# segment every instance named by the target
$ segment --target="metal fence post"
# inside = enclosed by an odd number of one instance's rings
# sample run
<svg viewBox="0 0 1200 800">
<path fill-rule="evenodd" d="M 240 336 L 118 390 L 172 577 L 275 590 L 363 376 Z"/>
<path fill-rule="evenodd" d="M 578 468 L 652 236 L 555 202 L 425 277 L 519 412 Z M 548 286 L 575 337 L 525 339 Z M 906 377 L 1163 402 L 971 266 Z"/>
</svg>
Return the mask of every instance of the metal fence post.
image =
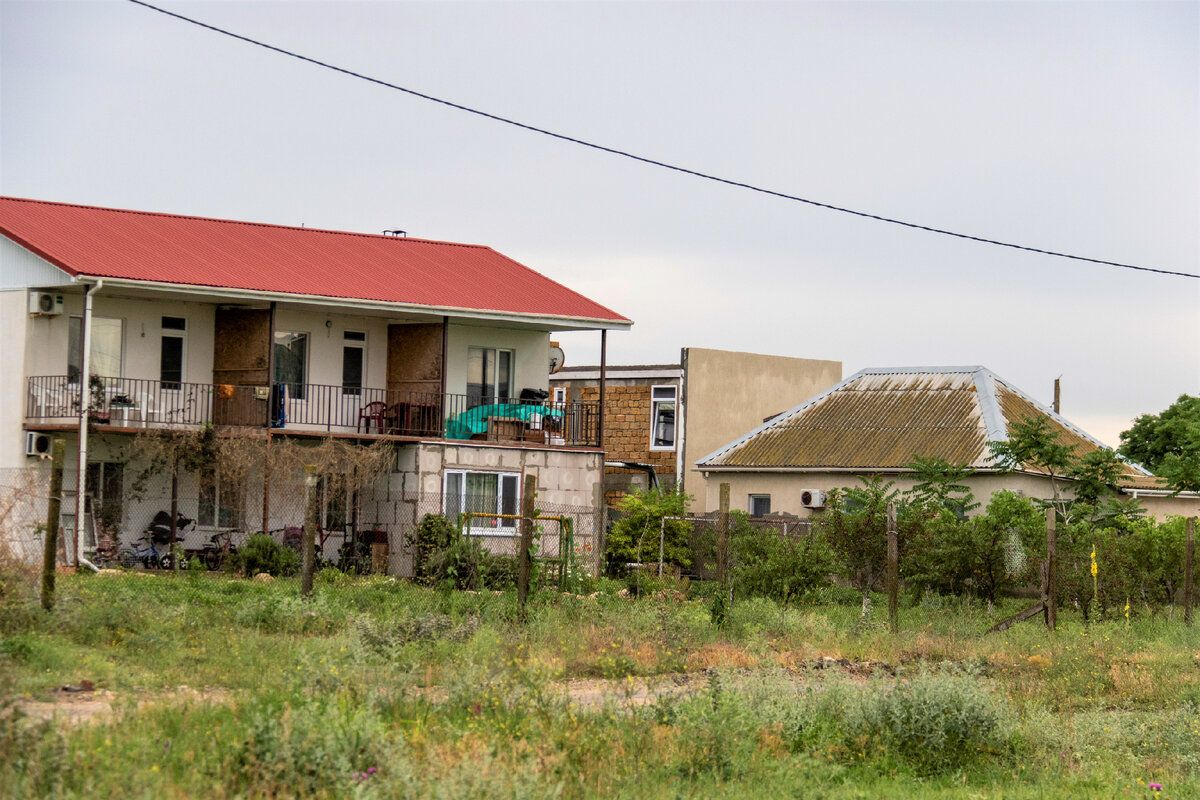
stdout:
<svg viewBox="0 0 1200 800">
<path fill-rule="evenodd" d="M 1185 556 L 1184 563 L 1185 572 L 1184 579 L 1184 620 L 1187 625 L 1192 625 L 1193 579 L 1195 556 L 1195 537 L 1196 517 L 1189 517 L 1186 522 Z"/>
<path fill-rule="evenodd" d="M 1045 625 L 1051 631 L 1056 630 L 1057 588 L 1057 565 L 1056 510 L 1052 507 L 1046 509 L 1047 559 L 1045 586 Z"/>
</svg>

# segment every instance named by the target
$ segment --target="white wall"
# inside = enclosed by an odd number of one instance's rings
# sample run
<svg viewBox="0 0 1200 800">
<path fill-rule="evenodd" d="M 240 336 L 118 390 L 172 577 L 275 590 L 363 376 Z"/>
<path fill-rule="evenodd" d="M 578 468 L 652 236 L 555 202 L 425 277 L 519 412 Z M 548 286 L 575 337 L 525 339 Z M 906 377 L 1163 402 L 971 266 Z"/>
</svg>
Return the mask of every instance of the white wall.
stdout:
<svg viewBox="0 0 1200 800">
<path fill-rule="evenodd" d="M 279 332 L 309 333 L 308 384 L 342 386 L 342 376 L 344 333 L 350 330 L 366 333 L 364 387 L 386 389 L 386 377 L 388 322 L 386 318 L 366 317 L 286 309 L 279 309 L 276 313 L 275 330 Z"/>
<path fill-rule="evenodd" d="M 514 351 L 515 369 L 512 389 L 514 396 L 519 396 L 520 391 L 525 388 L 547 389 L 549 384 L 548 356 L 550 333 L 543 331 L 533 331 L 526 329 L 483 327 L 453 324 L 449 326 L 447 341 L 447 393 L 466 393 L 468 348 L 474 346 L 489 348 L 505 349 Z"/>
<path fill-rule="evenodd" d="M 8 378 L 0 383 L 0 469 L 26 466 L 27 459 L 24 453 L 24 433 L 22 428 L 26 390 L 24 381 L 19 378 L 24 375 L 25 341 L 33 322 L 27 315 L 27 292 L 23 289 L 0 292 L 0 318 L 3 322 L 4 342 L 0 349 L 0 374 Z"/>
</svg>

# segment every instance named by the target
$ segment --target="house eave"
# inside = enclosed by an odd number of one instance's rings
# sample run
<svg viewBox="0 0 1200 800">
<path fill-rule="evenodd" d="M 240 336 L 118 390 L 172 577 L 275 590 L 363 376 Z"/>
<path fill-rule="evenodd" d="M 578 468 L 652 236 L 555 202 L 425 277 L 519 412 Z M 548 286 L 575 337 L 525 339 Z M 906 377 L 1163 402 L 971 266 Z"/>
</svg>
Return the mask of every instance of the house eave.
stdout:
<svg viewBox="0 0 1200 800">
<path fill-rule="evenodd" d="M 538 326 L 553 330 L 629 330 L 633 322 L 628 321 L 547 314 L 530 314 L 444 306 L 435 306 L 351 298 L 239 289 L 229 287 L 207 286 L 84 275 L 74 277 L 77 282 L 88 283 L 103 280 L 104 286 L 201 296 L 207 299 L 219 299 L 258 302 L 285 302 L 308 306 L 333 307 L 347 310 L 448 316 L 459 319 L 495 323 L 515 323 Z"/>
</svg>

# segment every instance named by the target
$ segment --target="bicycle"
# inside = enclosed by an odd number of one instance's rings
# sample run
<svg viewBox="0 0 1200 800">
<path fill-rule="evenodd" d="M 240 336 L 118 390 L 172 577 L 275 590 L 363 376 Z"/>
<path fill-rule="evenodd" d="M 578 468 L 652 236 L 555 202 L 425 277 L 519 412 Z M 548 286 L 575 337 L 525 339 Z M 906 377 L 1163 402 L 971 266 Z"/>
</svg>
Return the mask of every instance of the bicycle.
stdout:
<svg viewBox="0 0 1200 800">
<path fill-rule="evenodd" d="M 232 542 L 232 531 L 222 531 L 214 534 L 210 537 L 210 541 L 204 544 L 200 557 L 209 571 L 216 571 L 222 567 L 226 559 L 237 553 L 237 548 Z"/>
<path fill-rule="evenodd" d="M 169 551 L 160 551 L 156 548 L 153 536 L 148 531 L 128 546 L 121 547 L 117 555 L 118 563 L 124 568 L 133 568 L 139 563 L 146 569 L 157 568 L 167 570 L 174 568 L 174 561 Z M 186 559 L 180 561 L 181 568 L 186 568 Z M 144 542 L 144 546 L 139 545 Z"/>
</svg>

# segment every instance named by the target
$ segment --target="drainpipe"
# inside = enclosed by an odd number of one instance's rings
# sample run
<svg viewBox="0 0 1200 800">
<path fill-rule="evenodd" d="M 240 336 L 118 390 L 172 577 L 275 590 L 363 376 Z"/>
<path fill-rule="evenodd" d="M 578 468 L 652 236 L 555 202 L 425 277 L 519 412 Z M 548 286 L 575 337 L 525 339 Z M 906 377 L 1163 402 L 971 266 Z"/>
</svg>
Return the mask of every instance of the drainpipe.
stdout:
<svg viewBox="0 0 1200 800">
<path fill-rule="evenodd" d="M 606 386 L 607 353 L 606 338 L 607 330 L 602 328 L 600 343 L 599 392 L 598 444 L 601 449 L 605 448 L 604 442 Z"/>
<path fill-rule="evenodd" d="M 78 461 L 74 545 L 73 550 L 78 560 L 80 552 L 79 548 L 83 535 L 86 504 L 87 481 L 88 419 L 90 396 L 90 349 L 92 334 L 93 297 L 103 287 L 103 279 L 96 279 L 94 284 L 85 288 L 85 300 L 82 320 L 79 418 L 78 429 Z"/>
</svg>

